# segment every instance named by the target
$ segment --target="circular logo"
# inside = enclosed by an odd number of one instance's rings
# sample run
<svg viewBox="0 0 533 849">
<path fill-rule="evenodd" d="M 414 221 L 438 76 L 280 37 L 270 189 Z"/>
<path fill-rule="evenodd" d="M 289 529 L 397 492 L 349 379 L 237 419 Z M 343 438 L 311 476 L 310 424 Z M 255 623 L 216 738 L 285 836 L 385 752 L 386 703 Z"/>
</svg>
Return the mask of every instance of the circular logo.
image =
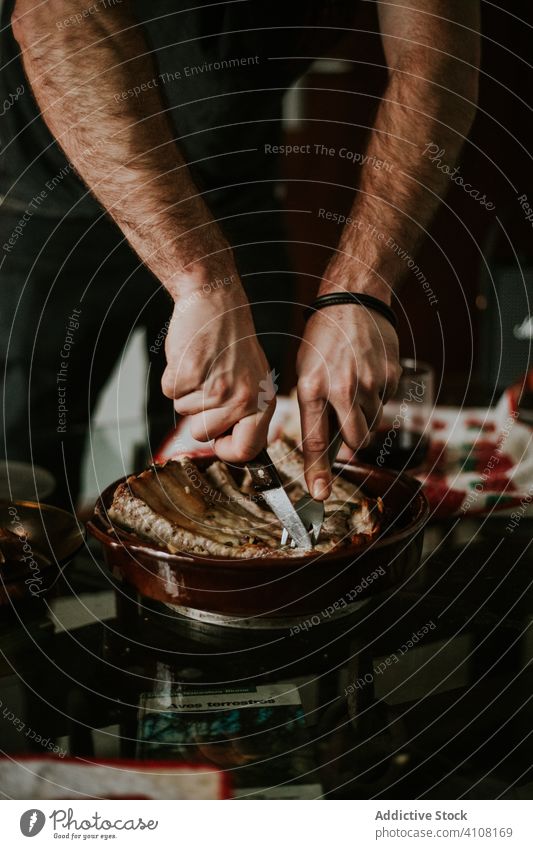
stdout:
<svg viewBox="0 0 533 849">
<path fill-rule="evenodd" d="M 46 820 L 45 814 L 41 810 L 35 809 L 29 809 L 23 813 L 20 819 L 20 829 L 23 835 L 27 837 L 32 837 L 40 833 L 45 824 Z"/>
</svg>

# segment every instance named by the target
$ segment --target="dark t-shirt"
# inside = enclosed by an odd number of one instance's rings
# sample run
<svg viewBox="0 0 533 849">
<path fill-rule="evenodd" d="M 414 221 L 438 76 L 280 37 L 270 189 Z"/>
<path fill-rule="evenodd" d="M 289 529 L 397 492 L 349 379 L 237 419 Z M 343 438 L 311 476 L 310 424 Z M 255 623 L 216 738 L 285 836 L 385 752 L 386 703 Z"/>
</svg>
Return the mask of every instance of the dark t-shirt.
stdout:
<svg viewBox="0 0 533 849">
<path fill-rule="evenodd" d="M 310 0 L 303 2 L 241 0 L 213 5 L 206 0 L 196 0 L 196 9 L 189 0 L 138 0 L 135 5 L 136 13 L 143 26 L 156 66 L 151 86 L 158 86 L 178 143 L 194 179 L 217 216 L 236 214 L 271 198 L 278 175 L 277 157 L 265 151 L 265 145 L 281 143 L 281 101 L 286 90 L 306 69 L 315 56 L 326 55 L 341 34 L 339 27 L 351 25 L 356 0 Z M 40 116 L 20 61 L 18 48 L 8 24 L 15 0 L 7 0 L 2 9 L 2 36 L 0 86 L 0 134 L 2 149 L 0 161 L 0 193 L 7 208 L 25 210 L 32 199 L 45 193 L 38 205 L 40 214 L 57 216 L 67 213 L 89 216 L 99 215 L 101 208 L 79 179 Z M 134 97 L 132 92 L 118 92 L 113 96 Z M 95 14 L 106 14 L 106 9 L 96 9 Z M 95 8 L 103 1 L 94 0 Z"/>
</svg>

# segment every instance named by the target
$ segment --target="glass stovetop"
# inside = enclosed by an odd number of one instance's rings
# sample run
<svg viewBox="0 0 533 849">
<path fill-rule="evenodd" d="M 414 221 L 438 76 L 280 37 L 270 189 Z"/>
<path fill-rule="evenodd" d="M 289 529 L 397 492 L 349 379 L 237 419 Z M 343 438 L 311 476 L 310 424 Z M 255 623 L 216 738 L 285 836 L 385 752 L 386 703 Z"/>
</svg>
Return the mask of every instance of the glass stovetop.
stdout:
<svg viewBox="0 0 533 849">
<path fill-rule="evenodd" d="M 427 527 L 422 568 L 396 591 L 370 601 L 359 616 L 282 634 L 215 628 L 169 617 L 126 592 L 104 569 L 98 547 L 91 541 L 66 568 L 54 594 L 16 609 L 0 609 L 0 750 L 9 755 L 25 753 L 70 755 L 85 758 L 143 758 L 148 750 L 139 737 L 139 704 L 143 697 L 220 691 L 257 692 L 256 687 L 295 686 L 301 699 L 306 731 L 290 751 L 284 721 L 264 728 L 252 750 L 241 746 L 224 762 L 237 787 L 262 787 L 260 795 L 296 795 L 331 798 L 530 798 L 533 785 L 533 670 L 531 520 L 525 518 L 512 536 L 505 535 L 505 519 L 451 521 Z M 157 758 L 173 757 L 172 728 L 155 750 Z"/>
</svg>

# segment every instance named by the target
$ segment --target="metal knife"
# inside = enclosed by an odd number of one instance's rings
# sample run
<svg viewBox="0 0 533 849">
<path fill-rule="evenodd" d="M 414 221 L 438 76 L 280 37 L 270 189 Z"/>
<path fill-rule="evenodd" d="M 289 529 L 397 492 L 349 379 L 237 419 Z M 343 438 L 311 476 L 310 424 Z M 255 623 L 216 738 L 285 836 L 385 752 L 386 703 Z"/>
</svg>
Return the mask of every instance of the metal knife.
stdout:
<svg viewBox="0 0 533 849">
<path fill-rule="evenodd" d="M 324 502 L 314 500 L 310 494 L 306 493 L 295 503 L 294 507 L 305 525 L 309 530 L 315 543 L 317 542 L 324 519 L 325 513 L 325 509 Z M 328 461 L 332 469 L 338 453 L 343 441 L 341 431 L 337 429 L 331 441 L 328 452 Z M 288 542 L 288 535 L 285 529 L 282 535 L 281 543 L 284 545 Z"/>
<path fill-rule="evenodd" d="M 276 468 L 265 448 L 252 460 L 245 464 L 251 475 L 254 489 L 261 494 L 284 528 L 299 548 L 308 549 L 313 549 L 313 541 L 302 520 L 296 511 L 285 490 Z"/>
</svg>

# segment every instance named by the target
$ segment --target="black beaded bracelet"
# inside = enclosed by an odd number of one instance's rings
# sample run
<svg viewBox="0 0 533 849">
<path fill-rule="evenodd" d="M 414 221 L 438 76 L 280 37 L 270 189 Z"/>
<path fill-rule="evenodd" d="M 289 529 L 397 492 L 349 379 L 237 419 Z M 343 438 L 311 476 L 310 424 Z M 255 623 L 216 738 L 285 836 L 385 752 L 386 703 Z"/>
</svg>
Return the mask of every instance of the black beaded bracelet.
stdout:
<svg viewBox="0 0 533 849">
<path fill-rule="evenodd" d="M 320 296 L 306 309 L 305 314 L 306 319 L 310 318 L 315 312 L 325 307 L 346 304 L 354 304 L 359 305 L 377 312 L 387 319 L 396 330 L 397 326 L 397 318 L 393 310 L 384 302 L 379 299 L 369 295 L 360 293 L 344 292 L 332 293 Z"/>
</svg>

